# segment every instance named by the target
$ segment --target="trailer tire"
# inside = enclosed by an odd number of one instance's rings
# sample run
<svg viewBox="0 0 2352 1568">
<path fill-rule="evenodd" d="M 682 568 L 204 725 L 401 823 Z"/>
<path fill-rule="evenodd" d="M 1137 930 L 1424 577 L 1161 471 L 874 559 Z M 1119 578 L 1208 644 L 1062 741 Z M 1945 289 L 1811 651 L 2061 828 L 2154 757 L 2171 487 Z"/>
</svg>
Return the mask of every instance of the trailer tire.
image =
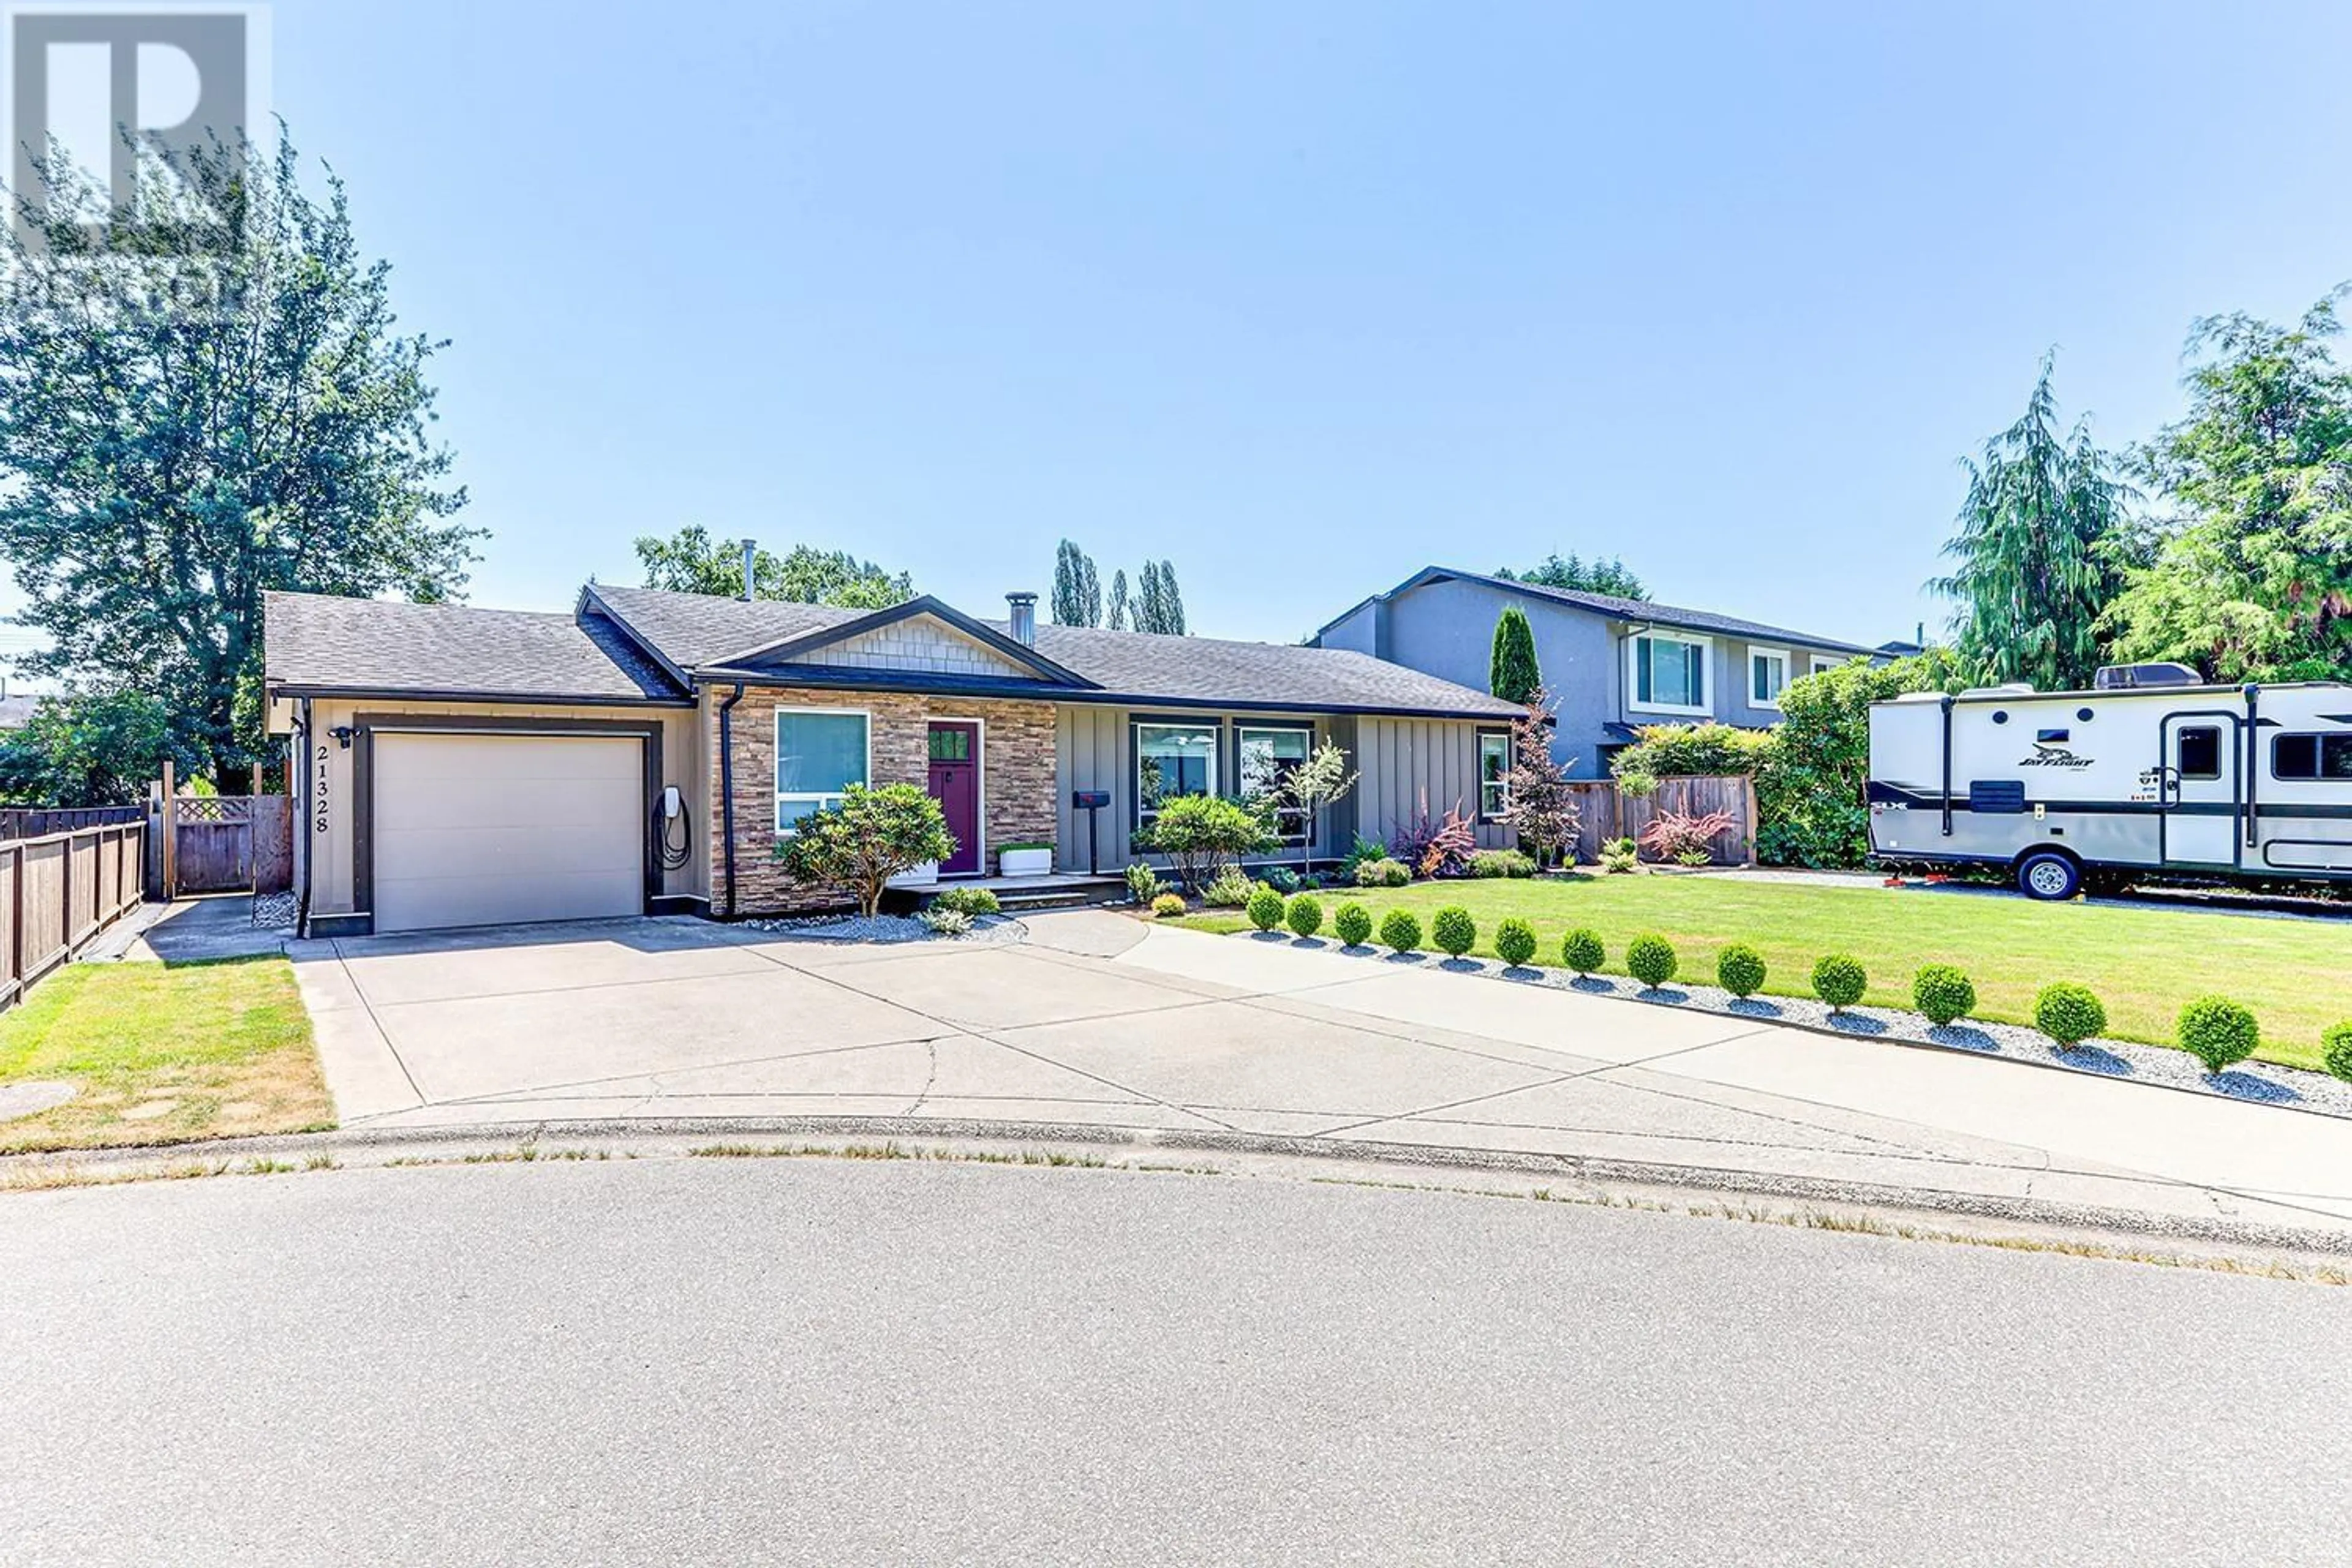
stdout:
<svg viewBox="0 0 2352 1568">
<path fill-rule="evenodd" d="M 2037 850 L 2023 857 L 2017 864 L 2015 877 L 2018 888 L 2028 897 L 2042 901 L 2062 901 L 2074 898 L 2081 890 L 2083 879 L 2082 868 L 2071 856 L 2053 850 Z"/>
</svg>

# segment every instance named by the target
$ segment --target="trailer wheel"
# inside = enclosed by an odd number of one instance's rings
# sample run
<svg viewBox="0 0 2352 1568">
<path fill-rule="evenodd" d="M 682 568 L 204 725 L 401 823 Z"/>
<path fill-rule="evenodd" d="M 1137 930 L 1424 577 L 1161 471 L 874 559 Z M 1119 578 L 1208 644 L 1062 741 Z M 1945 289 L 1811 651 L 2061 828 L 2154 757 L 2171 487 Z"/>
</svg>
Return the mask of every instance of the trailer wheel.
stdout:
<svg viewBox="0 0 2352 1568">
<path fill-rule="evenodd" d="M 2061 901 L 2074 898 L 2081 889 L 2082 870 L 2074 858 L 2056 851 L 2042 850 L 2027 855 L 2016 867 L 2017 886 L 2027 897 L 2044 901 Z"/>
</svg>

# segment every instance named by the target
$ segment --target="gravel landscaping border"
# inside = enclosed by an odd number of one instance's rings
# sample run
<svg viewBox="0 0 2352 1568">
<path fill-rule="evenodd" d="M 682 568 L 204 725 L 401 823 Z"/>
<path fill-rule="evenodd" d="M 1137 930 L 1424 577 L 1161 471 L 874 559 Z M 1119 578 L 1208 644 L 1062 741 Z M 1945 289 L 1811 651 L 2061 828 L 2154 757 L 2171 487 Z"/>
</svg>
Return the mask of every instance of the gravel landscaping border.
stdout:
<svg viewBox="0 0 2352 1568">
<path fill-rule="evenodd" d="M 1228 938 L 1326 951 L 1350 957 L 1658 1005 L 1672 1006 L 1790 1026 L 1819 1033 L 1985 1057 L 2214 1096 L 2228 1100 L 2352 1119 L 2352 1085 L 2320 1072 L 2252 1059 L 2211 1076 L 2186 1051 L 2131 1042 L 2094 1038 L 2064 1052 L 2038 1030 L 2026 1026 L 1973 1021 L 1937 1026 L 1916 1012 L 1858 1005 L 1836 1014 L 1817 999 L 1761 995 L 1740 999 L 1715 985 L 1675 982 L 1654 991 L 1625 976 L 1579 976 L 1557 967 L 1513 967 L 1494 960 L 1400 953 L 1375 945 L 1344 946 L 1335 940 L 1250 931 L 1227 933 Z"/>
<path fill-rule="evenodd" d="M 916 942 L 1019 942 L 1027 941 L 1028 928 L 1016 918 L 1003 915 L 976 917 L 970 931 L 957 936 L 936 932 L 916 917 L 895 915 L 863 916 L 836 914 L 805 917 L 747 919 L 735 922 L 739 927 L 795 939 L 838 943 L 898 944 Z"/>
</svg>

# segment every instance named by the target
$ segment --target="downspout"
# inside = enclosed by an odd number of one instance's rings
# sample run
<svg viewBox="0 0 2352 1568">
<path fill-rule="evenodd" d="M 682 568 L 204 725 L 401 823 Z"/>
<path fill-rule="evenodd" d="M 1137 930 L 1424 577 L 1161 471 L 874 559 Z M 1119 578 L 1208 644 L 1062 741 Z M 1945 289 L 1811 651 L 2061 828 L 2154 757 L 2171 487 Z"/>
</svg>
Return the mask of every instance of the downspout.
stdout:
<svg viewBox="0 0 2352 1568">
<path fill-rule="evenodd" d="M 311 899 L 313 855 L 311 826 L 311 795 L 313 769 L 310 757 L 312 713 L 312 699 L 304 696 L 299 701 L 299 717 L 294 729 L 299 740 L 290 762 L 300 770 L 299 816 L 294 826 L 294 839 L 298 851 L 298 902 L 294 928 L 298 936 L 307 938 Z"/>
<path fill-rule="evenodd" d="M 737 881 L 731 755 L 731 710 L 745 696 L 745 683 L 737 680 L 730 695 L 719 705 L 718 711 L 721 795 L 720 822 L 726 884 L 724 919 L 734 920 L 737 910 Z"/>
<path fill-rule="evenodd" d="M 2259 684 L 2248 681 L 2242 689 L 2246 706 L 2244 757 L 2242 763 L 2245 778 L 2243 843 L 2246 850 L 2256 848 L 2258 837 L 2259 724 L 2258 721 Z"/>
<path fill-rule="evenodd" d="M 1941 789 L 1942 793 L 1941 834 L 1948 838 L 1953 836 L 1952 773 L 1952 722 L 1955 700 L 1948 692 L 1940 698 L 1941 720 Z"/>
</svg>

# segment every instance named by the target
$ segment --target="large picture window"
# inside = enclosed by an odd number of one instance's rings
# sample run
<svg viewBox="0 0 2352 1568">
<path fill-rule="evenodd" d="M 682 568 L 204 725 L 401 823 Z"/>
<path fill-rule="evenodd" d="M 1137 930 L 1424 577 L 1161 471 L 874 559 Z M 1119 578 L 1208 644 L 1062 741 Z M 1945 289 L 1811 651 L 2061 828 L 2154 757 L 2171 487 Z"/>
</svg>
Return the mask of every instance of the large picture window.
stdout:
<svg viewBox="0 0 2352 1568">
<path fill-rule="evenodd" d="M 1138 824 L 1144 826 L 1155 820 L 1161 802 L 1186 795 L 1216 794 L 1218 787 L 1218 727 L 1213 723 L 1138 723 L 1133 726 Z"/>
<path fill-rule="evenodd" d="M 869 718 L 863 710 L 779 710 L 776 714 L 776 829 L 781 836 L 791 833 L 796 821 L 816 810 L 838 805 L 847 786 L 867 783 L 869 771 Z"/>
<path fill-rule="evenodd" d="M 1487 731 L 1479 733 L 1479 784 L 1478 814 L 1482 819 L 1493 820 L 1500 817 L 1508 805 L 1508 775 L 1511 765 L 1512 737 L 1508 732 Z"/>
<path fill-rule="evenodd" d="M 1632 705 L 1640 709 L 1702 714 L 1708 710 L 1706 668 L 1710 645 L 1705 641 L 1653 633 L 1639 635 L 1630 639 Z"/>
<path fill-rule="evenodd" d="M 1302 727 L 1243 723 L 1236 726 L 1236 753 L 1240 792 L 1244 798 L 1280 793 L 1292 773 L 1307 761 L 1312 746 L 1312 731 Z M 1279 805 L 1276 813 L 1276 830 L 1286 842 L 1304 842 L 1312 829 L 1305 813 L 1294 805 Z"/>
</svg>

